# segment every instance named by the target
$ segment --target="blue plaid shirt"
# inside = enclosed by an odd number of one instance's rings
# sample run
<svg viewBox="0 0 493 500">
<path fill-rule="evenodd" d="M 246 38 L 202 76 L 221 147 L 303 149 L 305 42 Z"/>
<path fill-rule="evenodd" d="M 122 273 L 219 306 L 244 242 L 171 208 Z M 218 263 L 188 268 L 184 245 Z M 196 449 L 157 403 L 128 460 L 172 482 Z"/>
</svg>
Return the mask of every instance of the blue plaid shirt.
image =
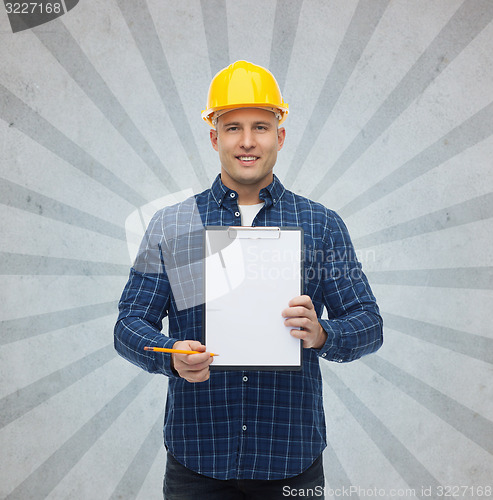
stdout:
<svg viewBox="0 0 493 500">
<path fill-rule="evenodd" d="M 382 321 L 374 296 L 357 260 L 347 229 L 337 214 L 321 205 L 286 190 L 277 178 L 258 195 L 266 203 L 254 219 L 253 226 L 287 226 L 302 227 L 304 231 L 304 293 L 311 297 L 319 319 L 325 307 L 329 320 L 319 320 L 327 335 L 327 341 L 321 349 L 303 349 L 303 367 L 301 371 L 212 371 L 208 382 L 190 383 L 179 377 L 171 368 L 169 355 L 145 351 L 144 346 L 172 347 L 177 340 L 202 339 L 202 309 L 198 295 L 202 285 L 194 276 L 193 263 L 200 260 L 199 232 L 184 229 L 197 226 L 197 220 L 204 226 L 241 226 L 241 218 L 237 203 L 237 193 L 227 188 L 218 175 L 211 188 L 180 204 L 160 210 L 152 219 L 119 304 L 120 313 L 115 328 L 115 347 L 120 355 L 149 372 L 163 374 L 169 377 L 164 427 L 165 444 L 174 457 L 188 468 L 201 474 L 219 479 L 251 479 L 276 480 L 300 474 L 310 466 L 327 445 L 319 359 L 341 362 L 352 361 L 377 350 L 382 344 Z M 181 288 L 172 286 L 168 270 L 181 269 L 180 283 L 188 283 L 191 293 L 181 293 Z M 169 330 L 167 337 L 161 333 L 162 319 L 168 316 Z M 176 242 L 185 239 L 188 245 L 177 246 Z"/>
</svg>

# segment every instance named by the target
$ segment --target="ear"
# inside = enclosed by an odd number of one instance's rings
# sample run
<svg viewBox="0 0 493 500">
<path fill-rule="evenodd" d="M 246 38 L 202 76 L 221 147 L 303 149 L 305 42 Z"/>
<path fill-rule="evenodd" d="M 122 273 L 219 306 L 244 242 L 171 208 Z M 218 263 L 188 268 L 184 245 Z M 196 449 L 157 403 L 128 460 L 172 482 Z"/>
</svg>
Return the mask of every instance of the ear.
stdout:
<svg viewBox="0 0 493 500">
<path fill-rule="evenodd" d="M 278 150 L 279 152 L 282 148 L 285 140 L 286 132 L 284 127 L 282 127 L 277 130 L 278 138 Z"/>
<path fill-rule="evenodd" d="M 212 146 L 214 150 L 218 151 L 218 143 L 217 145 L 218 137 L 217 130 L 213 129 L 211 129 L 210 132 L 210 138 Z"/>
</svg>

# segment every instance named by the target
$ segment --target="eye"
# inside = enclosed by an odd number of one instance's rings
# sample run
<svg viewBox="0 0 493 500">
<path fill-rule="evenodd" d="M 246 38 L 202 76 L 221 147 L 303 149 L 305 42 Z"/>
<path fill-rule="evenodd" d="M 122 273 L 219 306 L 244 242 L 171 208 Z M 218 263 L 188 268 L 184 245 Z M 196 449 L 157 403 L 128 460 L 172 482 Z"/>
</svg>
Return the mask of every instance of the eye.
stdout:
<svg viewBox="0 0 493 500">
<path fill-rule="evenodd" d="M 227 127 L 226 129 L 229 133 L 229 131 L 234 132 L 238 130 L 238 127 L 236 126 L 229 126 L 231 127 Z"/>
</svg>

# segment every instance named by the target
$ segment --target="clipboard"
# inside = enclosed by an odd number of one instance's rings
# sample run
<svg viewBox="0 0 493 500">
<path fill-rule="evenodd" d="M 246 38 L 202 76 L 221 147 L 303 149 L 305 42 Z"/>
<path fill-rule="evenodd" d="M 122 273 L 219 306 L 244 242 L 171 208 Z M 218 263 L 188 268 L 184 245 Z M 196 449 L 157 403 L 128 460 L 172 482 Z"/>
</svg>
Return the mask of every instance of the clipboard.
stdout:
<svg viewBox="0 0 493 500">
<path fill-rule="evenodd" d="M 209 367 L 214 370 L 302 370 L 302 341 L 289 335 L 292 327 L 286 327 L 281 312 L 292 298 L 301 294 L 303 289 L 303 261 L 302 257 L 303 229 L 298 227 L 277 227 L 207 226 L 204 232 L 204 275 L 203 342 L 209 351 L 220 354 Z"/>
</svg>

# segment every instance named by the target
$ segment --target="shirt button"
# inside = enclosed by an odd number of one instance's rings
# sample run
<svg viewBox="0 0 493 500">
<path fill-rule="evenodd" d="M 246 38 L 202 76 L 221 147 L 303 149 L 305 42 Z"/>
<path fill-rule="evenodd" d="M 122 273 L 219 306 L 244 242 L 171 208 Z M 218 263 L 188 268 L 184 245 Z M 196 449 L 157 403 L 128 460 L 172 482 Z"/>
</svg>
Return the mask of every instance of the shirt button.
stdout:
<svg viewBox="0 0 493 500">
<path fill-rule="evenodd" d="M 247 426 L 245 425 L 243 425 L 242 428 L 243 431 L 246 431 L 247 430 Z"/>
<path fill-rule="evenodd" d="M 326 355 L 328 354 L 324 353 L 323 352 L 322 357 L 326 357 Z"/>
<path fill-rule="evenodd" d="M 231 192 L 230 195 L 231 198 L 235 198 L 235 196 L 236 196 L 234 192 Z"/>
<path fill-rule="evenodd" d="M 246 376 L 243 377 L 243 382 L 247 382 L 248 381 L 248 377 Z"/>
<path fill-rule="evenodd" d="M 237 217 L 241 217 L 239 216 L 241 215 L 239 211 L 236 211 L 234 215 Z"/>
</svg>

